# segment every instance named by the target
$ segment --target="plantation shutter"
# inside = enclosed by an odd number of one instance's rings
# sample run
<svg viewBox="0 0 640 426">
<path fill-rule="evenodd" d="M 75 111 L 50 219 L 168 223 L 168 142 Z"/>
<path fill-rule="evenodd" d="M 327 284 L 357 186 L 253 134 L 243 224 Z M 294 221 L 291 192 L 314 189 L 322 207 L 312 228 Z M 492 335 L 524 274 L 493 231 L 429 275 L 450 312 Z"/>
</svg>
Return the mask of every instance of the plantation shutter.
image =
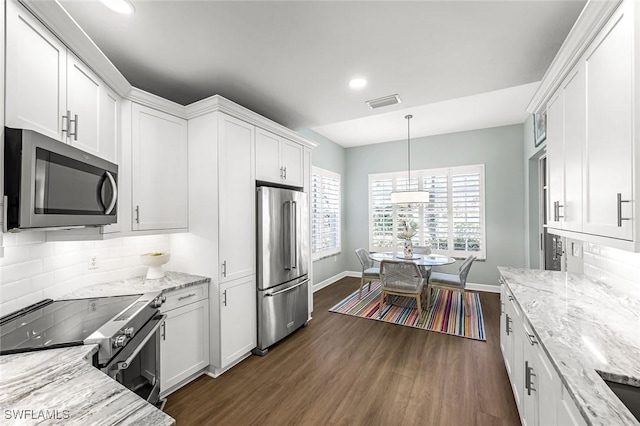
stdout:
<svg viewBox="0 0 640 426">
<path fill-rule="evenodd" d="M 390 195 L 393 190 L 393 179 L 376 179 L 370 182 L 370 203 L 371 213 L 370 234 L 371 247 L 378 249 L 389 248 L 393 247 L 394 235 L 394 211 Z"/>
<path fill-rule="evenodd" d="M 464 253 L 479 252 L 482 241 L 482 223 L 480 199 L 481 199 L 481 176 L 479 172 L 470 171 L 457 174 L 453 174 L 451 178 L 452 192 L 453 242 L 455 251 Z"/>
<path fill-rule="evenodd" d="M 396 212 L 395 235 L 404 230 L 403 221 L 415 222 L 419 224 L 418 233 L 411 238 L 413 245 L 422 245 L 423 240 L 422 235 L 423 227 L 421 222 L 420 205 L 414 204 L 397 204 L 395 212 Z M 410 185 L 408 185 L 408 177 L 406 176 L 403 178 L 396 178 L 396 191 L 414 191 L 419 190 L 419 178 L 412 176 Z M 403 247 L 405 241 L 396 238 L 396 247 Z"/>
<path fill-rule="evenodd" d="M 341 241 L 341 182 L 340 175 L 320 168 L 314 167 L 312 172 L 311 195 L 312 242 L 312 248 L 313 258 L 317 259 L 341 252 L 340 251 Z"/>
<path fill-rule="evenodd" d="M 405 172 L 374 174 L 369 175 L 370 205 L 370 251 L 389 251 L 402 245 L 403 241 L 397 238 L 397 234 L 402 228 L 404 219 L 418 224 L 418 233 L 411 239 L 415 246 L 429 245 L 433 252 L 460 258 L 473 254 L 479 259 L 486 259 L 486 249 L 484 211 L 484 165 L 474 165 L 443 169 L 419 170 L 412 173 L 411 185 L 409 186 Z M 391 205 L 391 192 L 411 189 L 429 192 L 429 202 L 422 204 Z"/>
<path fill-rule="evenodd" d="M 429 244 L 433 250 L 448 250 L 449 244 L 449 224 L 448 201 L 448 175 L 446 172 L 426 174 L 423 178 L 423 187 L 425 191 L 429 192 L 430 203 L 424 209 L 424 220 L 423 224 L 424 234 L 424 245 Z"/>
</svg>

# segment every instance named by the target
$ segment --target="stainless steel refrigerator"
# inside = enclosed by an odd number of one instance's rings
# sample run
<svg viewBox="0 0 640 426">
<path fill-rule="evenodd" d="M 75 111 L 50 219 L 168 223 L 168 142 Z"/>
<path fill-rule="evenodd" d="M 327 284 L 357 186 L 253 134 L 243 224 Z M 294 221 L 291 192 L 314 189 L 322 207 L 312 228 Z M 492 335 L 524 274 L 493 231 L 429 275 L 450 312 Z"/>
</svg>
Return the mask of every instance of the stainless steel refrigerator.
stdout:
<svg viewBox="0 0 640 426">
<path fill-rule="evenodd" d="M 308 195 L 300 191 L 265 186 L 257 188 L 257 247 L 258 275 L 257 279 L 258 341 L 256 353 L 263 354 L 267 353 L 267 348 L 305 324 L 308 320 L 309 250 L 310 239 L 309 228 Z"/>
</svg>

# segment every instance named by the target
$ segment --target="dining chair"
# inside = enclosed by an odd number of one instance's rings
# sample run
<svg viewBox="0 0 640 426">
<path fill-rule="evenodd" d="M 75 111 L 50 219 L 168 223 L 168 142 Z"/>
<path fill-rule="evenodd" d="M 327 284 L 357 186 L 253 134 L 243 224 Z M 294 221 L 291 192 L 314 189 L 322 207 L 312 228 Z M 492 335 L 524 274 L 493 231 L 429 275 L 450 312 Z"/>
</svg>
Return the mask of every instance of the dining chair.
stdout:
<svg viewBox="0 0 640 426">
<path fill-rule="evenodd" d="M 430 298 L 432 288 L 446 288 L 456 290 L 462 292 L 463 302 L 465 299 L 465 293 L 467 278 L 468 274 L 473 262 L 477 259 L 474 255 L 469 255 L 459 267 L 459 273 L 457 274 L 434 272 L 430 273 L 430 279 L 427 286 L 427 292 Z M 470 313 L 466 309 L 466 316 Z"/>
<path fill-rule="evenodd" d="M 414 254 L 425 255 L 430 255 L 431 253 L 431 247 L 427 245 L 428 246 L 419 246 L 415 245 L 414 244 L 413 249 Z M 429 280 L 430 273 L 432 268 L 429 266 L 420 265 L 419 267 L 422 275 L 426 282 L 430 281 Z"/>
<path fill-rule="evenodd" d="M 413 262 L 390 260 L 383 260 L 380 265 L 381 291 L 379 306 L 379 316 L 382 316 L 383 307 L 386 296 L 392 295 L 415 298 L 419 317 L 422 315 L 422 308 L 421 297 L 424 286 L 424 280 L 417 265 Z"/>
<path fill-rule="evenodd" d="M 365 281 L 368 281 L 368 290 L 371 291 L 371 281 L 376 280 L 380 280 L 380 268 L 374 266 L 375 262 L 369 255 L 369 253 L 363 248 L 359 248 L 355 250 L 355 251 L 358 258 L 361 264 L 362 268 L 362 275 L 358 298 L 360 298 L 361 294 Z"/>
</svg>

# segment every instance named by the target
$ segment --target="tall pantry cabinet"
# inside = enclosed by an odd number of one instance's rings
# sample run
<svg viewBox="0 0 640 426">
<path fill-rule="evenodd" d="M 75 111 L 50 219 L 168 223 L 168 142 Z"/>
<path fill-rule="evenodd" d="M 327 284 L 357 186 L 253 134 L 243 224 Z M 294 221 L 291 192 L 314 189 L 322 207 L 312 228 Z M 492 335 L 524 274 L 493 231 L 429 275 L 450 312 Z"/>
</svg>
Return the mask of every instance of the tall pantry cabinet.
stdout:
<svg viewBox="0 0 640 426">
<path fill-rule="evenodd" d="M 220 111 L 202 114 L 189 120 L 189 213 L 190 233 L 184 245 L 191 255 L 193 268 L 199 273 L 212 277 L 210 292 L 210 368 L 213 375 L 218 375 L 247 356 L 256 345 L 257 332 L 256 321 L 255 230 L 255 172 L 254 153 L 255 147 L 254 126 Z"/>
<path fill-rule="evenodd" d="M 265 164 L 257 165 L 265 159 L 278 170 L 282 145 L 294 145 L 300 155 L 286 156 L 288 171 L 301 169 L 295 174 L 300 176 L 299 188 L 307 187 L 310 179 L 311 150 L 315 145 L 291 131 L 217 95 L 187 107 L 189 150 L 189 233 L 171 236 L 176 265 L 190 272 L 211 277 L 210 298 L 210 373 L 217 376 L 247 357 L 256 346 L 257 332 L 256 303 L 256 183 L 268 181 L 263 174 Z M 281 179 L 277 173 L 274 179 Z M 270 139 L 277 143 L 269 144 Z"/>
</svg>

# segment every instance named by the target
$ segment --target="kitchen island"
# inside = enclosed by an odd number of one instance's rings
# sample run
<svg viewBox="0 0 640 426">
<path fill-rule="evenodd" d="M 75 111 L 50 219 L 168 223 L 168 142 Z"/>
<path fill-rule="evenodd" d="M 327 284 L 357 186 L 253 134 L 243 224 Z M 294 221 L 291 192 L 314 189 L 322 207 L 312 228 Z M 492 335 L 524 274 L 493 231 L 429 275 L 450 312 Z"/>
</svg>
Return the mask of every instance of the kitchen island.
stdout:
<svg viewBox="0 0 640 426">
<path fill-rule="evenodd" d="M 599 425 L 636 425 L 640 424 L 631 413 L 609 388 L 602 378 L 619 383 L 640 386 L 640 298 L 633 294 L 633 289 L 619 288 L 579 275 L 559 272 L 499 267 L 503 283 L 507 288 L 507 302 L 515 303 L 531 329 L 530 342 L 543 350 L 568 395 L 579 411 L 581 418 L 576 424 Z M 524 402 L 520 411 L 522 417 L 527 407 Z M 539 390 L 531 386 L 533 393 Z"/>
</svg>

